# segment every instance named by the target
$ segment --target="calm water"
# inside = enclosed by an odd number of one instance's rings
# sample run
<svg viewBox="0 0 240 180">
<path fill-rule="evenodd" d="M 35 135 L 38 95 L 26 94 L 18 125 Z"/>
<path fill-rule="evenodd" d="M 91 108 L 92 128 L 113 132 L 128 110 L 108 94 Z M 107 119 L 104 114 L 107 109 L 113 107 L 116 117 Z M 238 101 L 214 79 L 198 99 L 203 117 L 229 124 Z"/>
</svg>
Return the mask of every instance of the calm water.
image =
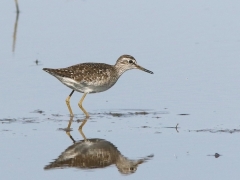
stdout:
<svg viewBox="0 0 240 180">
<path fill-rule="evenodd" d="M 96 179 L 190 179 L 238 179 L 240 174 L 239 170 L 240 150 L 239 136 L 240 128 L 240 70 L 240 46 L 239 1 L 191 1 L 187 0 L 177 1 L 120 1 L 116 2 L 102 1 L 43 1 L 19 1 L 20 13 L 17 17 L 14 1 L 2 0 L 0 4 L 1 47 L 0 54 L 0 157 L 0 174 L 3 179 L 75 179 L 79 178 Z M 84 117 L 77 104 L 83 94 L 74 93 L 71 99 L 71 105 L 75 116 L 72 123 L 71 140 L 64 130 L 68 125 L 69 115 L 65 100 L 71 90 L 63 85 L 56 79 L 42 70 L 43 67 L 58 68 L 85 62 L 102 62 L 114 65 L 116 60 L 121 54 L 132 54 L 140 65 L 154 72 L 153 75 L 137 70 L 127 71 L 112 88 L 106 92 L 88 95 L 83 103 L 86 110 L 90 113 L 91 117 L 83 128 L 83 133 L 79 133 L 78 128 Z M 100 161 L 90 168 L 86 165 L 91 161 L 78 160 L 71 168 L 67 161 L 49 171 L 43 168 L 55 161 L 61 154 L 83 140 L 85 135 L 89 142 L 93 139 L 101 139 L 105 144 L 97 144 L 103 149 L 109 149 L 107 156 L 112 162 Z M 121 157 L 140 163 L 134 173 L 126 175 L 119 169 L 117 157 Z"/>
</svg>

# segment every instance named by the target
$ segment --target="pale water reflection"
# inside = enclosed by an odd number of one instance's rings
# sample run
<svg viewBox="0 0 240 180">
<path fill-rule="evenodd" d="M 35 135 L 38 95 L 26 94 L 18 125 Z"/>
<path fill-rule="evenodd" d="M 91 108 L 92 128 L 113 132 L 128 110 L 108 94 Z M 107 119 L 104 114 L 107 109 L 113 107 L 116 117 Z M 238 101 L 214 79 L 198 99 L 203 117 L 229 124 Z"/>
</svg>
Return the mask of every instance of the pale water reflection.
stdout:
<svg viewBox="0 0 240 180">
<path fill-rule="evenodd" d="M 116 146 L 112 143 L 104 139 L 97 138 L 93 138 L 87 139 L 82 130 L 83 125 L 87 122 L 87 118 L 83 121 L 79 128 L 79 131 L 82 136 L 83 140 L 75 141 L 70 133 L 70 129 L 73 118 L 71 117 L 66 131 L 68 135 L 71 139 L 73 141 L 73 145 L 69 146 L 64 152 L 62 152 L 60 156 L 48 165 L 44 167 L 45 170 L 54 169 L 59 168 L 57 169 L 70 168 L 87 169 L 104 168 L 109 166 L 115 164 L 121 174 L 131 174 L 136 172 L 138 165 L 148 161 L 154 156 L 150 155 L 140 159 L 132 160 L 122 155 Z"/>
</svg>

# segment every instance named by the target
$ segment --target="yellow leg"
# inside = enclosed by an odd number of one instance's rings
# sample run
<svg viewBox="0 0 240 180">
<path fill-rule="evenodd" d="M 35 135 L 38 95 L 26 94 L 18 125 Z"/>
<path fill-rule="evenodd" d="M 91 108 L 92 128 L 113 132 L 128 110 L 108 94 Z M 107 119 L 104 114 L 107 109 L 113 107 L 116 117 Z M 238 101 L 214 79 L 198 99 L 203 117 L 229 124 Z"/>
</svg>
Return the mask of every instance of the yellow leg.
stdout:
<svg viewBox="0 0 240 180">
<path fill-rule="evenodd" d="M 87 121 L 88 119 L 88 118 L 87 116 L 79 127 L 79 129 L 78 129 L 80 133 L 85 141 L 87 140 L 82 130 L 82 128 Z"/>
<path fill-rule="evenodd" d="M 70 113 L 70 116 L 73 117 L 74 116 L 70 105 L 70 99 L 74 91 L 74 89 L 67 98 L 66 101 L 67 106 Z"/>
<path fill-rule="evenodd" d="M 84 99 L 88 93 L 84 93 L 84 94 L 78 104 L 81 110 L 83 111 L 87 118 L 88 116 L 89 118 L 89 115 L 85 109 L 83 108 L 82 103 Z"/>
<path fill-rule="evenodd" d="M 67 131 L 68 133 L 71 129 L 70 130 L 73 119 L 73 116 L 72 118 L 71 116 L 67 127 Z"/>
<path fill-rule="evenodd" d="M 89 117 L 86 117 L 83 121 L 81 125 L 79 126 L 79 130 L 82 130 L 83 127 L 87 121 Z"/>
<path fill-rule="evenodd" d="M 70 117 L 70 118 L 67 129 L 66 128 L 66 133 L 70 138 L 73 142 L 74 144 L 75 142 L 75 141 L 71 135 L 70 132 L 71 128 L 70 130 L 73 119 L 73 117 Z"/>
</svg>

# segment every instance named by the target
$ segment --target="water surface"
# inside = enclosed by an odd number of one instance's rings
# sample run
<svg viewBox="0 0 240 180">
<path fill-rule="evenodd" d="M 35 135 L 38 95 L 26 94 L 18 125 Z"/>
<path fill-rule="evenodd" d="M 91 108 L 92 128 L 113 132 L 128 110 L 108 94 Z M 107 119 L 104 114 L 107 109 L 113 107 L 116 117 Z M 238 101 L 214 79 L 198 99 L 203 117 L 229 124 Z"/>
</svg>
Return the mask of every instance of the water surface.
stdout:
<svg viewBox="0 0 240 180">
<path fill-rule="evenodd" d="M 0 1 L 1 44 L 0 59 L 0 123 L 1 162 L 0 167 L 1 177 L 5 179 L 59 179 L 74 178 L 103 179 L 109 178 L 114 179 L 216 179 L 238 179 L 239 175 L 238 167 L 240 146 L 238 139 L 240 128 L 239 120 L 240 94 L 240 65 L 239 61 L 240 55 L 240 25 L 238 21 L 240 4 L 238 1 L 174 1 L 121 1 L 117 2 L 101 1 L 28 1 L 19 1 L 20 12 L 17 16 L 14 1 Z M 85 62 L 101 62 L 113 64 L 121 54 L 130 54 L 136 58 L 138 64 L 154 72 L 153 75 L 136 70 L 127 71 L 112 88 L 106 92 L 87 95 L 83 104 L 91 117 L 82 129 L 86 139 L 101 139 L 114 145 L 123 156 L 132 160 L 144 160 L 137 168 L 135 172 L 124 176 L 114 163 L 104 167 L 88 168 L 64 167 L 51 170 L 43 169 L 74 143 L 63 129 L 67 127 L 70 117 L 64 100 L 72 91 L 41 69 L 45 67 L 58 68 Z M 71 99 L 71 105 L 75 116 L 73 120 L 71 135 L 76 142 L 83 140 L 83 136 L 79 133 L 78 128 L 84 117 L 77 104 L 83 94 L 74 93 Z"/>
</svg>

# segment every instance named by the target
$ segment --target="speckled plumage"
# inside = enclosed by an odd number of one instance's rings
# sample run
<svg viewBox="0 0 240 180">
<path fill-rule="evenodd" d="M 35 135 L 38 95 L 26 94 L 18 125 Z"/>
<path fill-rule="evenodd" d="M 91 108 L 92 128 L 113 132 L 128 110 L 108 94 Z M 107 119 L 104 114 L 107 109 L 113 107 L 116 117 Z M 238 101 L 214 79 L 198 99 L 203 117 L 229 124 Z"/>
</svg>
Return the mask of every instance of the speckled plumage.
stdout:
<svg viewBox="0 0 240 180">
<path fill-rule="evenodd" d="M 111 65 L 102 63 L 84 63 L 75 65 L 65 68 L 56 69 L 44 68 L 43 70 L 49 73 L 54 76 L 64 84 L 73 90 L 66 101 L 70 112 L 71 116 L 73 116 L 70 106 L 70 98 L 73 92 L 76 91 L 84 93 L 84 95 L 80 102 L 79 106 L 87 116 L 89 116 L 82 106 L 82 102 L 85 97 L 87 93 L 93 93 L 105 91 L 112 87 L 117 81 L 122 74 L 126 71 L 132 69 L 139 69 L 152 74 L 154 73 L 138 65 L 134 57 L 130 55 L 121 55 L 118 59 L 115 65 Z"/>
<path fill-rule="evenodd" d="M 92 91 L 91 91 L 87 93 L 92 93 L 101 92 L 101 90 L 106 90 L 115 84 L 115 83 L 119 77 L 117 72 L 114 67 L 114 66 L 102 63 L 81 63 L 83 64 L 79 64 L 65 68 L 57 69 L 51 69 L 45 68 L 44 70 L 49 73 L 56 77 L 62 82 L 66 85 L 62 80 L 64 78 L 69 78 L 86 87 L 91 87 Z M 82 88 L 78 89 L 73 89 L 80 92 L 84 92 L 85 91 Z M 97 92 L 96 89 L 100 89 Z M 107 88 L 102 88 L 105 87 Z"/>
</svg>

